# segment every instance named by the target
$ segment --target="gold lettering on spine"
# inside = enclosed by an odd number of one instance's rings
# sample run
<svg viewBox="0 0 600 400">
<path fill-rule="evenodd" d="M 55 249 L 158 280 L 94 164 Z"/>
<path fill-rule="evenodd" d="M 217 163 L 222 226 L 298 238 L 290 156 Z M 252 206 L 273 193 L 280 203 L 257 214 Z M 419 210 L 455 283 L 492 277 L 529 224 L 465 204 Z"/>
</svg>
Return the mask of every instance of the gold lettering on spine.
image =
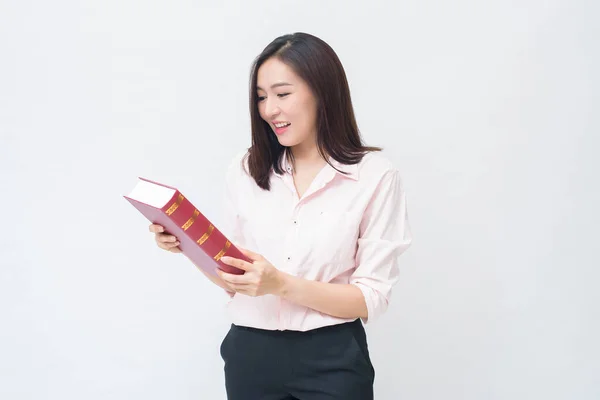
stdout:
<svg viewBox="0 0 600 400">
<path fill-rule="evenodd" d="M 205 242 L 213 231 L 214 229 L 214 227 L 211 223 L 206 233 L 196 242 L 200 245 L 201 245 Z"/>
<path fill-rule="evenodd" d="M 172 204 L 166 212 L 166 214 L 170 216 L 172 213 L 176 211 L 179 206 L 182 202 L 184 198 L 185 197 L 181 194 L 180 194 L 177 199 L 175 203 Z"/>
<path fill-rule="evenodd" d="M 188 229 L 194 222 L 197 217 L 198 217 L 199 213 L 199 211 L 197 210 L 195 210 L 191 218 L 189 218 L 185 224 L 182 227 L 184 231 Z"/>
<path fill-rule="evenodd" d="M 220 260 L 222 256 L 224 256 L 226 252 L 229 248 L 231 245 L 230 241 L 227 241 L 224 248 L 213 258 L 217 261 L 219 261 Z"/>
</svg>

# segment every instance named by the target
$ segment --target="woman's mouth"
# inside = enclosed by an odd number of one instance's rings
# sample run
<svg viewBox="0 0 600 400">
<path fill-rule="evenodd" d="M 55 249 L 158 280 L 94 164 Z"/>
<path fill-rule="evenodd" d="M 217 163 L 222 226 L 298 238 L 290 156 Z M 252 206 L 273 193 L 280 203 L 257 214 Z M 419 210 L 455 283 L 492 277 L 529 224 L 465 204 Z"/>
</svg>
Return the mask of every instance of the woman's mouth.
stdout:
<svg viewBox="0 0 600 400">
<path fill-rule="evenodd" d="M 292 123 L 280 123 L 274 124 L 274 129 L 276 134 L 279 135 L 283 134 L 288 128 L 291 124 Z"/>
</svg>

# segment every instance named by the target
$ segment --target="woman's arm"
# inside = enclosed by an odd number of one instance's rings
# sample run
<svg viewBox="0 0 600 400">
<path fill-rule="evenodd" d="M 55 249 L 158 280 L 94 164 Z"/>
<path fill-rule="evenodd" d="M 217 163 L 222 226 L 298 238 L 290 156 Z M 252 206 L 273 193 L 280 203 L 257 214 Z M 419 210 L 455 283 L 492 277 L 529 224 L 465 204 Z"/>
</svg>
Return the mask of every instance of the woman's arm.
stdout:
<svg viewBox="0 0 600 400">
<path fill-rule="evenodd" d="M 222 257 L 221 261 L 228 265 L 234 266 L 245 271 L 244 275 L 234 275 L 218 270 L 218 275 L 232 291 L 250 296 L 261 296 L 267 294 L 272 294 L 293 302 L 332 316 L 342 318 L 368 318 L 368 310 L 364 294 L 356 284 L 337 284 L 308 280 L 291 275 L 276 268 L 266 259 L 261 255 L 242 248 L 238 248 L 242 253 L 251 259 L 252 263 L 227 256 Z"/>
<path fill-rule="evenodd" d="M 356 285 L 350 284 L 339 284 L 314 281 L 301 278 L 280 271 L 282 283 L 278 295 L 283 298 L 295 303 L 335 317 L 347 319 L 354 318 L 368 318 L 368 312 L 363 293 Z"/>
</svg>

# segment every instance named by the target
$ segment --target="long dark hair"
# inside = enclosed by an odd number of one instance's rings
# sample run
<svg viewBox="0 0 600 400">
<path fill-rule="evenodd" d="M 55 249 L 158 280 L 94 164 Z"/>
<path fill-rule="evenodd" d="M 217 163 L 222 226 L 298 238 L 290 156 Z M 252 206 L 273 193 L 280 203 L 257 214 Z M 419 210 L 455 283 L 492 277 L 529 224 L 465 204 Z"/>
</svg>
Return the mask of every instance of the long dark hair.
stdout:
<svg viewBox="0 0 600 400">
<path fill-rule="evenodd" d="M 365 146 L 362 141 L 353 110 L 348 82 L 342 64 L 333 49 L 324 41 L 310 34 L 299 32 L 280 36 L 271 42 L 254 61 L 251 69 L 249 101 L 251 121 L 252 143 L 248 151 L 248 171 L 259 187 L 270 191 L 270 175 L 272 170 L 279 174 L 284 174 L 280 164 L 286 147 L 281 145 L 268 123 L 261 118 L 258 108 L 257 81 L 257 72 L 261 65 L 271 57 L 275 57 L 290 67 L 302 79 L 308 84 L 317 102 L 317 144 L 320 155 L 329 163 L 328 156 L 343 164 L 355 164 L 361 161 L 363 156 L 370 151 L 380 151 L 382 148 Z"/>
</svg>

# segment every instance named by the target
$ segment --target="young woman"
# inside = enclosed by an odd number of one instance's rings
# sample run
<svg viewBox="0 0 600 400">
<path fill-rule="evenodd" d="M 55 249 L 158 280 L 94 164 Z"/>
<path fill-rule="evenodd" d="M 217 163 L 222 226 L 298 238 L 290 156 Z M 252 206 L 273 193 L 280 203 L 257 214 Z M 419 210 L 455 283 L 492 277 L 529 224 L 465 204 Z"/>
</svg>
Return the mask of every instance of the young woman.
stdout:
<svg viewBox="0 0 600 400">
<path fill-rule="evenodd" d="M 218 277 L 208 277 L 232 296 L 228 306 L 233 325 L 221 345 L 228 398 L 232 400 L 321 399 L 367 400 L 373 398 L 374 369 L 371 363 L 363 324 L 374 320 L 386 310 L 393 286 L 399 278 L 398 257 L 411 243 L 404 190 L 398 170 L 376 148 L 363 146 L 355 118 L 345 72 L 335 52 L 321 39 L 304 32 L 278 37 L 265 48 L 255 61 L 251 74 L 250 108 L 252 133 L 251 147 L 233 160 L 227 173 L 226 211 L 232 240 L 253 262 L 223 257 L 222 262 L 246 270 L 245 275 L 233 275 L 218 271 Z M 177 239 L 156 225 L 150 225 L 159 247 L 174 252 L 179 252 Z"/>
</svg>

